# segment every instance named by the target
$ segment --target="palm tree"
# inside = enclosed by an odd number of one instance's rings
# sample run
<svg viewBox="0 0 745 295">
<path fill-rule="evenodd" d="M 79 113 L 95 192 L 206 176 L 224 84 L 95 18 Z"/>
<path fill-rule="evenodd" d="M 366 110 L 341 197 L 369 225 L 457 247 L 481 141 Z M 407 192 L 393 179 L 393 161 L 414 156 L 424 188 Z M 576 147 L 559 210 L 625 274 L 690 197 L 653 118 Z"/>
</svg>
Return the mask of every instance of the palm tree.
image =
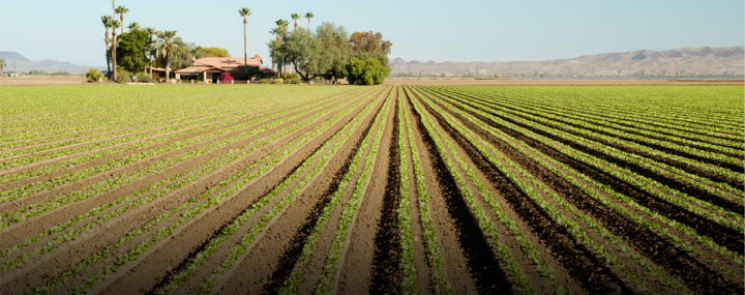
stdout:
<svg viewBox="0 0 745 295">
<path fill-rule="evenodd" d="M 153 35 L 156 34 L 156 30 L 152 27 L 148 27 L 143 30 L 148 34 L 148 38 L 146 51 L 145 55 L 148 56 L 149 54 L 149 74 L 151 78 L 152 76 L 153 56 Z"/>
<path fill-rule="evenodd" d="M 134 30 L 138 30 L 140 29 L 140 25 L 138 23 L 135 22 L 131 23 L 128 27 L 128 28 L 130 31 L 130 32 Z"/>
<path fill-rule="evenodd" d="M 166 62 L 166 80 L 168 81 L 170 78 L 170 69 L 171 57 L 175 54 L 183 54 L 185 50 L 181 47 L 183 43 L 180 37 L 176 36 L 177 31 L 165 31 L 163 32 L 157 32 L 159 40 L 155 43 L 156 53 L 159 57 L 164 57 Z"/>
<path fill-rule="evenodd" d="M 116 32 L 116 28 L 120 27 L 121 24 L 119 20 L 113 19 L 111 21 L 112 35 L 112 39 L 113 39 L 111 48 L 112 66 L 112 75 L 111 79 L 116 80 L 117 73 L 116 66 L 116 47 L 117 43 Z"/>
<path fill-rule="evenodd" d="M 123 27 L 124 20 L 123 22 L 124 14 L 125 14 L 129 12 L 129 9 L 124 6 L 119 5 L 115 10 L 115 14 L 116 13 L 120 15 L 121 29 L 122 34 L 124 32 Z"/>
<path fill-rule="evenodd" d="M 297 20 L 300 19 L 301 16 L 297 13 L 293 13 L 292 15 L 291 13 L 291 17 L 294 21 L 294 28 L 297 29 L 298 23 L 297 25 Z"/>
<path fill-rule="evenodd" d="M 310 22 L 311 18 L 315 17 L 313 16 L 315 15 L 311 12 L 307 12 L 305 15 L 305 18 L 308 19 L 308 31 L 310 31 Z"/>
<path fill-rule="evenodd" d="M 244 68 L 246 72 L 248 72 L 247 63 L 247 46 L 246 31 L 247 17 L 248 17 L 253 13 L 250 9 L 246 7 L 242 7 L 239 11 L 240 16 L 243 17 L 244 33 Z"/>
<path fill-rule="evenodd" d="M 288 32 L 289 21 L 281 19 L 279 19 L 274 23 L 278 26 L 273 29 L 269 32 L 276 36 L 277 47 L 278 47 L 282 40 L 284 36 L 286 36 Z M 277 71 L 281 73 L 282 71 L 282 57 L 278 57 L 276 63 L 278 67 Z M 275 63 L 273 60 L 273 64 Z"/>
<path fill-rule="evenodd" d="M 8 64 L 6 64 L 4 59 L 0 58 L 0 76 L 4 75 L 3 74 L 3 71 L 4 67 Z"/>
<path fill-rule="evenodd" d="M 106 47 L 106 56 L 107 68 L 108 72 L 111 72 L 111 55 L 109 43 L 109 29 L 111 26 L 110 24 L 112 20 L 111 16 L 103 15 L 105 16 L 101 16 L 101 20 L 106 30 L 105 35 L 105 39 L 104 39 Z"/>
</svg>

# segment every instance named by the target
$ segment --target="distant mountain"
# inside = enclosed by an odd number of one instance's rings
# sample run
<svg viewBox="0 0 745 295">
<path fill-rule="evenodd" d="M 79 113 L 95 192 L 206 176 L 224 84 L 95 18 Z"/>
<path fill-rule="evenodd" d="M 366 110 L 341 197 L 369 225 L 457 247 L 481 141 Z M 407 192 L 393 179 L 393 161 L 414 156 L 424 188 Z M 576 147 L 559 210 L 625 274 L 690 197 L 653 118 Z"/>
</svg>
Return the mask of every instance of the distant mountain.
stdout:
<svg viewBox="0 0 745 295">
<path fill-rule="evenodd" d="M 688 76 L 703 75 L 717 75 L 740 76 L 745 75 L 745 47 L 717 48 L 706 47 L 700 48 L 687 48 L 664 51 L 643 50 L 620 53 L 609 53 L 594 55 L 586 55 L 575 58 L 533 62 L 518 61 L 514 62 L 447 62 L 437 63 L 430 61 L 423 63 L 415 60 L 407 62 L 400 58 L 391 59 L 388 64 L 392 67 L 391 74 L 430 75 L 441 75 L 452 76 L 475 75 L 478 68 L 478 76 L 551 76 L 569 77 L 578 76 L 582 77 L 597 76 L 633 76 L 662 75 L 673 76 L 677 74 Z"/>
<path fill-rule="evenodd" d="M 58 72 L 81 73 L 86 73 L 90 67 L 82 65 L 77 65 L 70 63 L 46 59 L 39 61 L 31 61 L 20 54 L 15 52 L 10 52 L 0 51 L 0 58 L 5 59 L 6 66 L 4 71 L 13 71 L 28 72 L 33 70 L 47 72 Z"/>
<path fill-rule="evenodd" d="M 15 52 L 10 52 L 0 51 L 0 59 L 10 60 L 25 61 L 30 61 L 30 60 Z"/>
</svg>

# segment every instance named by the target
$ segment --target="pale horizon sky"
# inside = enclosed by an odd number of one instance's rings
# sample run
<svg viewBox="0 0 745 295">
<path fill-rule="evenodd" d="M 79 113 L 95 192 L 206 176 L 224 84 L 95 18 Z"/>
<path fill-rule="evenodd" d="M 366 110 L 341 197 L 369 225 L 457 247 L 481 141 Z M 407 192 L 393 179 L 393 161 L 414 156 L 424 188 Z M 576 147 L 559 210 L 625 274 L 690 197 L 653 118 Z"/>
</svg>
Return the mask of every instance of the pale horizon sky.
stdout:
<svg viewBox="0 0 745 295">
<path fill-rule="evenodd" d="M 537 0 L 515 1 L 397 1 L 383 0 L 371 2 L 376 6 L 364 7 L 354 2 L 308 0 L 266 1 L 238 1 L 232 0 L 208 2 L 191 0 L 173 1 L 118 0 L 114 4 L 127 6 L 131 11 L 124 16 L 125 27 L 133 22 L 160 30 L 176 30 L 183 41 L 207 47 L 225 47 L 234 58 L 243 56 L 243 25 L 237 9 L 246 5 L 254 12 L 248 20 L 248 55 L 260 54 L 268 66 L 270 61 L 266 44 L 272 37 L 269 32 L 278 18 L 290 20 L 290 14 L 313 12 L 312 27 L 328 21 L 344 26 L 349 34 L 356 31 L 378 31 L 394 44 L 389 58 L 400 57 L 407 60 L 461 61 L 533 61 L 577 57 L 583 55 L 640 50 L 666 50 L 689 47 L 722 47 L 743 46 L 745 42 L 745 2 L 726 0 L 705 1 L 671 0 L 643 1 L 639 0 L 617 1 L 543 1 Z M 15 51 L 32 60 L 49 59 L 96 67 L 105 66 L 104 49 L 104 29 L 99 16 L 112 13 L 110 0 L 83 0 L 70 2 L 44 0 L 35 2 L 5 1 L 0 6 L 0 51 Z M 307 19 L 298 20 L 299 26 L 307 27 Z"/>
</svg>

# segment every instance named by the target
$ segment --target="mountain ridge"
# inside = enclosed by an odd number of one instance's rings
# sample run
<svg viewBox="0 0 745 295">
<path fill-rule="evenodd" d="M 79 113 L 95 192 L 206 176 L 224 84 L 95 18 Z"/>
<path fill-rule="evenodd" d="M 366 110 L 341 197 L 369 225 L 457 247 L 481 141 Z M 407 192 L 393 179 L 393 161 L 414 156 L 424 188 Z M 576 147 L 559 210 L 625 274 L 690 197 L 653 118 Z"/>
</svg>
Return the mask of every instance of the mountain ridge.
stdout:
<svg viewBox="0 0 745 295">
<path fill-rule="evenodd" d="M 545 76 L 549 77 L 596 76 L 647 76 L 651 75 L 666 76 L 682 75 L 687 76 L 741 76 L 745 75 L 745 46 L 716 48 L 710 47 L 672 49 L 663 51 L 643 50 L 585 55 L 573 58 L 542 61 L 472 62 L 460 62 L 448 61 L 437 63 L 432 61 L 422 62 L 417 60 L 407 61 L 399 57 L 389 60 L 392 75 L 461 76 L 475 76 L 478 68 L 478 76 Z"/>
<path fill-rule="evenodd" d="M 6 66 L 4 71 L 24 72 L 34 71 L 49 72 L 86 73 L 90 66 L 72 64 L 72 63 L 61 61 L 46 59 L 35 61 L 30 60 L 17 52 L 9 51 L 0 51 L 0 58 L 5 59 Z"/>
</svg>

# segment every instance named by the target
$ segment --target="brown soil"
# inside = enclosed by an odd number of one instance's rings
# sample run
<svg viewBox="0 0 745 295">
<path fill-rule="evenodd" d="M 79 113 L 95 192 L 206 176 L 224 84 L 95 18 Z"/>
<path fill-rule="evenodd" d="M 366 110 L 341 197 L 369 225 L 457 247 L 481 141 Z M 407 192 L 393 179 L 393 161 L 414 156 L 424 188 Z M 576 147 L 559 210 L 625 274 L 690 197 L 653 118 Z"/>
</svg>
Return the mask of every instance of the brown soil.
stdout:
<svg viewBox="0 0 745 295">
<path fill-rule="evenodd" d="M 253 180 L 236 194 L 225 199 L 218 206 L 207 210 L 187 223 L 169 239 L 159 242 L 134 265 L 129 266 L 130 270 L 138 275 L 125 275 L 127 270 L 120 270 L 119 275 L 106 279 L 98 289 L 108 293 L 138 293 L 150 290 L 169 272 L 183 263 L 185 257 L 189 257 L 210 237 L 215 235 L 217 229 L 221 228 L 230 223 L 254 202 L 267 193 L 291 173 L 295 171 L 302 161 L 312 154 L 363 107 L 361 106 L 345 117 L 343 121 L 328 129 L 307 143 L 281 163 L 275 166 L 263 176 Z M 332 115 L 328 115 L 316 122 L 321 122 L 329 119 Z M 266 206 L 263 210 L 267 210 L 271 206 Z"/>
<path fill-rule="evenodd" d="M 107 222 L 108 226 L 101 228 L 95 233 L 91 233 L 79 238 L 74 242 L 52 253 L 50 257 L 42 260 L 51 261 L 59 261 L 60 267 L 56 270 L 67 269 L 61 265 L 75 262 L 114 242 L 131 230 L 146 223 L 157 214 L 175 207 L 189 197 L 198 195 L 216 185 L 219 181 L 244 169 L 256 159 L 259 159 L 273 150 L 272 146 L 280 146 L 293 138 L 293 132 L 266 147 L 247 155 L 244 159 L 249 161 L 244 162 L 238 161 L 229 166 L 213 172 L 197 181 L 188 185 L 180 190 L 160 198 L 148 206 L 134 210 L 128 214 Z M 185 163 L 186 167 L 175 167 L 165 171 L 159 175 L 162 180 L 197 166 L 209 160 L 199 158 Z M 202 156 L 206 157 L 226 154 L 229 149 L 236 148 L 250 141 L 242 141 Z M 56 268 L 42 269 L 35 268 L 35 265 L 29 265 L 19 272 L 46 270 L 46 272 L 52 271 Z M 68 214 L 63 217 L 58 216 L 71 210 L 59 210 L 60 214 L 56 214 L 57 220 L 65 220 L 78 214 Z M 142 188 L 122 188 L 122 196 L 132 193 Z M 54 272 L 40 276 L 29 275 L 28 279 L 35 278 L 54 277 Z M 30 286 L 40 285 L 32 280 L 24 284 Z M 80 245 L 85 240 L 86 251 L 81 252 Z M 143 179 L 141 186 L 146 188 L 149 179 Z M 314 125 L 310 125 L 297 131 L 302 132 L 309 129 Z M 247 138 L 247 140 L 259 138 L 258 135 Z M 118 194 L 112 193 L 109 197 L 116 198 Z M 67 251 L 75 251 L 73 256 Z M 324 120 L 318 120 L 316 125 Z"/>
<path fill-rule="evenodd" d="M 446 88 L 390 87 L 371 88 L 349 87 L 351 91 L 319 96 L 283 107 L 243 108 L 143 121 L 134 131 L 108 124 L 51 136 L 38 135 L 50 142 L 33 144 L 40 147 L 74 136 L 82 142 L 49 150 L 64 150 L 182 122 L 207 129 L 195 132 L 184 126 L 179 137 L 152 146 L 140 147 L 35 177 L 0 185 L 3 190 L 32 185 L 123 157 L 205 134 L 211 136 L 194 144 L 10 202 L 0 204 L 0 214 L 22 210 L 30 204 L 46 202 L 60 195 L 84 191 L 86 186 L 143 169 L 171 156 L 178 156 L 274 120 L 299 115 L 275 127 L 224 144 L 187 161 L 172 164 L 157 173 L 112 186 L 108 191 L 14 224 L 0 231 L 0 251 L 14 250 L 0 257 L 0 265 L 38 250 L 42 254 L 21 265 L 0 271 L 0 288 L 3 294 L 24 294 L 66 276 L 50 293 L 69 293 L 96 275 L 103 278 L 93 284 L 89 294 L 156 293 L 190 265 L 223 230 L 295 171 L 310 155 L 318 150 L 368 105 L 372 110 L 324 164 L 322 168 L 272 220 L 261 219 L 310 172 L 306 170 L 232 234 L 175 293 L 188 294 L 220 268 L 229 251 L 260 221 L 267 224 L 233 266 L 217 279 L 213 294 L 275 294 L 295 270 L 303 272 L 298 291 L 304 295 L 315 291 L 342 213 L 356 184 L 365 186 L 363 197 L 347 234 L 334 287 L 334 293 L 400 294 L 403 279 L 401 233 L 398 226 L 401 172 L 408 173 L 414 260 L 419 294 L 435 294 L 429 247 L 439 246 L 444 262 L 443 273 L 456 294 L 513 294 L 521 291 L 501 261 L 493 239 L 481 232 L 474 208 L 483 210 L 485 221 L 490 222 L 537 294 L 553 293 L 557 284 L 572 293 L 640 293 L 638 281 L 659 294 L 677 293 L 636 261 L 641 256 L 686 286 L 684 291 L 705 294 L 741 294 L 745 288 L 741 279 L 744 271 L 738 261 L 716 251 L 687 233 L 665 224 L 650 229 L 605 205 L 593 196 L 596 192 L 647 221 L 657 221 L 593 186 L 586 190 L 551 172 L 555 164 L 542 162 L 539 152 L 574 170 L 570 174 L 583 174 L 654 212 L 688 226 L 742 258 L 742 233 L 665 201 L 632 183 L 609 175 L 552 148 L 530 135 L 531 131 L 580 151 L 626 168 L 632 173 L 652 178 L 667 186 L 739 213 L 744 204 L 686 185 L 690 179 L 667 178 L 623 160 L 545 132 L 546 128 L 561 130 L 634 154 L 642 155 L 714 180 L 717 176 L 633 149 L 572 132 L 570 122 L 554 121 L 540 113 L 541 107 L 513 97 L 488 105 L 480 96 Z M 182 223 L 131 261 L 118 266 L 116 260 L 180 218 L 182 214 L 208 201 L 242 179 L 227 180 L 240 173 L 257 171 L 263 166 L 248 168 L 270 153 L 285 151 L 284 145 L 338 114 L 342 115 L 337 122 L 296 150 L 288 150 L 278 163 L 208 209 Z M 462 166 L 456 163 L 454 173 L 445 166 L 445 158 L 459 156 L 537 250 L 539 258 L 552 267 L 557 280 L 551 281 L 541 276 L 535 262 L 525 256 L 512 233 L 499 220 Z M 526 184 L 622 263 L 623 268 L 605 263 L 599 254 L 564 227 L 506 175 L 519 169 L 529 172 L 537 181 L 518 175 Z M 104 222 L 100 217 L 139 199 L 148 197 L 208 168 L 199 166 L 239 149 L 256 147 L 260 138 L 274 134 L 283 134 L 263 146 L 144 205 L 136 206 Z M 353 173 L 338 205 L 332 212 L 307 263 L 301 270 L 297 262 L 323 210 L 349 170 Z M 447 113 L 516 166 L 502 172 L 444 119 Z M 504 85 L 532 85 L 536 82 L 591 85 L 649 85 L 697 85 L 701 83 L 745 83 L 741 81 L 647 81 L 526 81 L 496 80 Z M 416 180 L 417 176 L 425 182 L 438 245 L 429 245 L 424 237 Z M 141 195 L 90 216 L 65 230 L 30 242 L 29 246 L 13 249 L 18 243 L 97 208 L 135 194 Z M 389 112 L 376 157 L 370 159 L 371 142 L 365 148 L 360 164 L 352 168 L 351 161 L 360 151 L 363 138 L 374 131 L 376 115 Z M 64 274 L 126 236 L 134 237 L 88 267 Z M 399 148 L 417 148 L 424 175 L 414 174 L 412 153 L 406 152 L 408 167 L 399 167 Z M 142 232 L 136 231 L 165 211 L 176 208 L 196 196 L 205 196 Z M 47 252 L 41 249 L 54 239 L 91 224 L 91 229 Z M 74 156 L 66 155 L 0 172 L 3 176 L 55 163 Z M 408 134 L 398 126 L 405 117 L 397 111 L 400 105 L 409 118 L 415 139 L 399 147 L 399 138 Z M 522 119 L 532 121 L 522 107 L 538 112 L 537 117 L 548 120 L 538 128 L 529 126 Z M 284 135 L 287 126 L 319 113 L 321 118 Z M 369 181 L 359 178 L 365 158 L 375 161 Z M 422 115 L 430 116 L 443 135 L 428 132 L 422 121 Z M 665 235 L 669 233 L 690 244 L 697 252 L 688 252 Z M 483 111 L 521 127 L 514 129 L 483 117 Z M 590 218 L 603 228 L 596 230 L 569 211 L 574 210 Z M 455 143 L 452 149 L 440 151 L 434 141 L 441 138 Z M 603 238 L 601 229 L 621 239 L 617 245 Z M 212 132 L 233 126 L 241 128 L 219 136 Z M 462 188 L 472 191 L 475 203 L 466 202 Z M 578 112 L 584 122 L 593 122 L 593 113 Z M 485 131 L 492 127 L 507 135 L 502 139 Z M 480 110 L 471 111 L 450 102 L 457 100 Z M 457 187 L 455 174 L 464 175 L 465 187 Z M 75 155 L 87 155 L 112 147 L 98 147 Z M 491 83 L 495 80 L 452 80 L 456 82 Z M 135 138 L 115 146 L 131 145 L 145 138 Z M 473 124 L 464 118 L 472 115 L 484 124 Z M 522 142 L 536 151 L 512 147 Z M 171 178 L 176 179 L 156 187 L 150 185 Z M 653 121 L 647 124 L 648 131 L 657 131 Z M 103 272 L 115 264 L 119 269 L 110 273 Z M 261 123 L 241 125 L 261 117 Z M 551 192 L 538 190 L 538 181 Z M 433 84 L 444 80 L 415 80 Z M 29 146 L 11 148 L 20 152 Z M 388 80 L 404 84 L 410 80 Z M 347 112 L 343 109 L 361 103 Z M 561 200 L 549 197 L 555 192 Z M 658 146 L 649 147 L 672 153 Z M 49 117 L 50 122 L 64 117 Z"/>
<path fill-rule="evenodd" d="M 745 80 L 522 80 L 500 79 L 392 79 L 390 78 L 385 81 L 385 85 L 406 86 L 505 86 L 708 86 L 732 85 L 739 86 L 745 85 Z"/>
<path fill-rule="evenodd" d="M 618 277 L 583 245 L 570 236 L 565 229 L 556 224 L 537 204 L 524 195 L 505 177 L 482 158 L 479 164 L 479 168 L 500 191 L 512 208 L 525 219 L 533 232 L 538 234 L 554 257 L 564 257 L 559 260 L 561 267 L 566 268 L 570 275 L 579 280 L 585 290 L 591 293 L 630 293 L 630 291 Z M 439 116 L 435 116 L 445 131 L 456 139 L 460 146 L 464 148 L 472 159 L 477 160 L 481 157 L 476 150 L 461 137 Z M 433 110 L 427 107 L 430 114 L 436 114 Z"/>
<path fill-rule="evenodd" d="M 677 276 L 693 290 L 700 292 L 707 292 L 712 291 L 723 294 L 735 291 L 742 288 L 732 283 L 717 285 L 722 290 L 711 290 L 710 282 L 714 281 L 725 282 L 721 275 L 668 241 L 664 238 L 657 235 L 650 230 L 628 220 L 618 213 L 600 203 L 549 171 L 537 163 L 495 139 L 490 137 L 490 143 L 500 146 L 502 150 L 511 150 L 512 158 L 530 169 L 532 173 L 544 178 L 544 182 L 556 188 L 560 195 L 564 196 L 579 209 L 588 213 L 612 232 L 618 236 L 624 238 L 650 259 L 663 266 Z M 533 141 L 523 136 L 516 137 L 525 142 Z M 485 118 L 481 117 L 482 122 L 490 122 Z M 470 126 L 471 129 L 477 129 L 477 126 Z M 478 114 L 470 113 L 475 116 L 480 117 Z M 490 136 L 482 135 L 487 138 Z M 551 155 L 557 158 L 555 154 Z"/>
<path fill-rule="evenodd" d="M 246 254 L 235 267 L 233 271 L 226 273 L 218 282 L 214 291 L 233 294 L 240 293 L 256 294 L 261 293 L 276 293 L 290 274 L 297 260 L 308 237 L 324 207 L 338 186 L 342 176 L 359 146 L 360 143 L 372 124 L 372 120 L 383 104 L 377 101 L 370 101 L 376 105 L 374 110 L 364 119 L 362 124 L 342 145 L 313 181 L 309 183 L 301 194 L 287 207 L 285 212 L 275 218 L 276 225 L 268 228 L 262 239 L 258 239 L 253 249 Z M 286 242 L 288 237 L 293 237 L 290 243 Z M 191 290 L 187 284 L 183 290 Z M 258 265 L 266 267 L 255 267 Z"/>
<path fill-rule="evenodd" d="M 63 85 L 81 85 L 86 83 L 86 80 L 84 76 L 51 77 L 41 76 L 24 76 L 20 77 L 0 77 L 0 87 L 7 86 L 40 86 Z"/>
<path fill-rule="evenodd" d="M 29 236 L 34 235 L 43 230 L 70 218 L 84 213 L 91 209 L 146 188 L 150 184 L 172 177 L 205 163 L 218 156 L 223 155 L 231 149 L 235 149 L 246 143 L 282 129 L 283 126 L 287 126 L 308 116 L 306 115 L 276 127 L 259 133 L 197 157 L 164 170 L 155 177 L 142 178 L 113 189 L 104 195 L 90 199 L 82 204 L 75 203 L 53 210 L 17 226 L 11 226 L 4 231 L 15 239 L 3 239 L 1 246 L 5 246 L 5 242 L 14 244 Z M 162 154 L 153 158 L 143 160 L 73 183 L 61 186 L 34 196 L 3 204 L 11 207 L 18 204 L 30 204 L 36 199 L 42 200 L 70 193 L 92 184 L 140 170 L 162 159 L 190 151 L 209 144 L 209 141 L 218 140 L 260 126 L 261 122 L 239 130 L 186 147 Z M 173 139 L 167 142 L 173 142 L 186 139 L 199 134 L 192 134 L 185 137 Z M 198 133 L 203 134 L 215 128 Z M 90 165 L 86 165 L 80 169 L 86 168 Z"/>
</svg>

